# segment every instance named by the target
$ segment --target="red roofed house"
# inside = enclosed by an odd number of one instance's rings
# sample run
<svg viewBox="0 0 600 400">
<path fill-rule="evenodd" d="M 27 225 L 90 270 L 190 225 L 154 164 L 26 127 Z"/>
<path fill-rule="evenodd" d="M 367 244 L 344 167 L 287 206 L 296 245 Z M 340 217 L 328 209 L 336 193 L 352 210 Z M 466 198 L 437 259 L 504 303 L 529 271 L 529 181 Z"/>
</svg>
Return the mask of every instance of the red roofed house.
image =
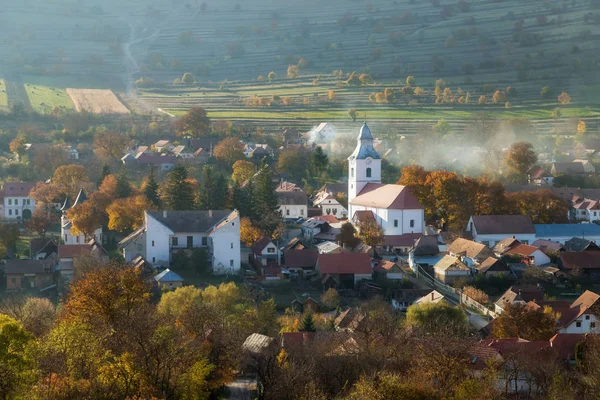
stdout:
<svg viewBox="0 0 600 400">
<path fill-rule="evenodd" d="M 278 258 L 278 254 L 277 247 L 268 237 L 263 237 L 253 244 L 250 249 L 255 260 L 259 262 L 263 267 L 271 263 L 277 264 L 279 262 Z"/>
<path fill-rule="evenodd" d="M 353 219 L 358 211 L 371 211 L 374 219 L 383 228 L 385 236 L 398 236 L 420 234 L 424 234 L 424 208 L 406 186 L 390 184 L 381 184 L 381 168 L 382 158 L 374 147 L 374 139 L 366 122 L 360 130 L 356 148 L 348 159 L 349 165 L 348 195 L 349 207 L 349 218 Z"/>
<path fill-rule="evenodd" d="M 323 254 L 319 255 L 316 268 L 319 273 L 324 276 L 330 275 L 339 285 L 345 288 L 354 288 L 356 283 L 364 279 L 372 279 L 373 269 L 371 262 L 371 258 L 368 254 L 362 253 L 338 253 L 336 254 Z"/>
<path fill-rule="evenodd" d="M 291 272 L 299 272 L 303 273 L 305 272 L 312 271 L 316 268 L 317 260 L 319 256 L 318 250 L 315 247 L 310 249 L 293 249 L 285 250 L 284 255 L 284 264 L 287 269 Z"/>
<path fill-rule="evenodd" d="M 37 183 L 33 182 L 8 182 L 4 184 L 2 192 L 3 194 L 3 199 L 4 211 L 3 215 L 5 219 L 19 219 L 17 218 L 30 219 L 36 207 L 36 201 L 30 197 L 30 193 Z"/>
<path fill-rule="evenodd" d="M 386 260 L 378 260 L 374 265 L 374 271 L 377 275 L 384 276 L 388 279 L 393 280 L 403 280 L 404 274 L 402 270 L 398 264 L 392 261 Z"/>
<path fill-rule="evenodd" d="M 565 334 L 576 334 L 599 333 L 600 331 L 597 316 L 598 300 L 600 299 L 600 295 L 590 291 L 586 290 L 582 295 L 571 304 L 570 309 L 573 312 L 568 312 L 565 310 L 561 310 L 561 317 L 559 321 L 559 328 L 558 333 Z"/>
<path fill-rule="evenodd" d="M 522 262 L 528 265 L 535 266 L 541 266 L 547 264 L 551 262 L 550 258 L 543 252 L 539 248 L 519 243 L 505 251 L 504 254 L 509 255 L 517 256 L 522 258 Z"/>
<path fill-rule="evenodd" d="M 517 239 L 520 243 L 525 244 L 533 243 L 536 239 L 536 231 L 533 222 L 529 216 L 521 215 L 482 215 L 478 216 L 472 216 L 469 220 L 466 231 L 471 233 L 474 241 L 482 243 L 491 248 L 492 248 L 499 242 L 509 238 Z"/>
<path fill-rule="evenodd" d="M 73 280 L 74 272 L 74 262 L 76 258 L 88 256 L 94 258 L 105 259 L 109 257 L 105 250 L 95 239 L 91 239 L 88 243 L 84 244 L 68 245 L 58 245 L 58 264 L 56 268 L 65 284 Z"/>
</svg>

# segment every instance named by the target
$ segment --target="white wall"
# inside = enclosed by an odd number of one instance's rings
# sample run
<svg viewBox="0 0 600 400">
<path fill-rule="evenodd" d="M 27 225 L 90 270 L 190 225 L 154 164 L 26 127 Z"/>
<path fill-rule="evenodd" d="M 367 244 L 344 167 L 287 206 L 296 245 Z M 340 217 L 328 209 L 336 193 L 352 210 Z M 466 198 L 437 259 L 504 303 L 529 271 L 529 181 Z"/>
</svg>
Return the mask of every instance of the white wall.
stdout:
<svg viewBox="0 0 600 400">
<path fill-rule="evenodd" d="M 539 266 L 550 263 L 551 261 L 549 257 L 544 253 L 540 250 L 536 250 L 532 255 L 534 257 L 535 265 Z"/>
<path fill-rule="evenodd" d="M 380 209 L 362 206 L 352 206 L 353 214 L 357 211 L 366 210 L 372 211 L 376 218 L 376 220 L 384 230 L 385 235 L 402 235 L 408 233 L 424 233 L 424 210 L 396 210 Z M 414 226 L 410 227 L 410 220 L 414 220 Z M 394 226 L 396 221 L 398 221 L 398 227 Z"/>
<path fill-rule="evenodd" d="M 170 242 L 169 237 L 175 233 L 147 213 L 145 213 L 146 241 L 146 246 L 147 262 L 154 266 L 161 265 L 168 266 L 170 262 Z"/>
<path fill-rule="evenodd" d="M 123 255 L 126 262 L 131 262 L 136 256 L 141 255 L 146 260 L 146 233 L 144 232 L 143 234 L 132 241 L 128 246 L 123 249 Z M 138 245 L 141 245 L 141 249 L 138 249 Z"/>
<path fill-rule="evenodd" d="M 4 202 L 4 218 L 9 219 L 16 219 L 20 217 L 22 218 L 23 210 L 28 209 L 33 213 L 36 208 L 36 201 L 29 197 L 5 197 Z"/>
<path fill-rule="evenodd" d="M 559 333 L 572 334 L 577 334 L 596 333 L 600 332 L 598 320 L 594 315 L 590 313 L 586 313 L 581 316 L 574 321 L 568 326 L 559 330 Z M 576 324 L 577 320 L 581 322 L 581 327 L 577 327 Z M 594 328 L 590 327 L 591 323 L 593 323 L 597 326 Z"/>
<path fill-rule="evenodd" d="M 241 265 L 240 225 L 240 218 L 236 218 L 211 234 L 213 250 L 213 272 L 218 273 L 234 273 L 239 272 Z"/>
<path fill-rule="evenodd" d="M 474 240 L 479 243 L 489 242 L 488 247 L 492 248 L 497 243 L 507 238 L 514 238 L 524 244 L 532 244 L 537 239 L 535 234 L 506 234 L 488 235 L 478 234 L 474 228 L 473 236 Z"/>
<path fill-rule="evenodd" d="M 308 209 L 307 205 L 284 205 L 286 204 L 280 206 L 280 211 L 283 218 L 306 218 L 308 213 Z M 289 215 L 288 213 L 289 210 Z"/>
</svg>

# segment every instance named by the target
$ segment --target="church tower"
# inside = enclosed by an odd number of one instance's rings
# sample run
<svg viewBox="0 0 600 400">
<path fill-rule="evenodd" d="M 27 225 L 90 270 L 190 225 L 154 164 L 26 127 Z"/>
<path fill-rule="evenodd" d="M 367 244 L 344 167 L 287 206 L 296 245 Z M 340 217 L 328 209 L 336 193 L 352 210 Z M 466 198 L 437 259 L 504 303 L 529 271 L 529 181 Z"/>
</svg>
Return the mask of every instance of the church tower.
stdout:
<svg viewBox="0 0 600 400">
<path fill-rule="evenodd" d="M 374 148 L 373 143 L 374 139 L 366 121 L 361 128 L 357 142 L 357 146 L 348 159 L 349 165 L 348 172 L 349 176 L 348 183 L 348 201 L 351 202 L 361 191 L 365 187 L 367 183 L 381 183 L 381 157 Z M 350 210 L 349 218 L 353 217 L 352 206 Z"/>
</svg>

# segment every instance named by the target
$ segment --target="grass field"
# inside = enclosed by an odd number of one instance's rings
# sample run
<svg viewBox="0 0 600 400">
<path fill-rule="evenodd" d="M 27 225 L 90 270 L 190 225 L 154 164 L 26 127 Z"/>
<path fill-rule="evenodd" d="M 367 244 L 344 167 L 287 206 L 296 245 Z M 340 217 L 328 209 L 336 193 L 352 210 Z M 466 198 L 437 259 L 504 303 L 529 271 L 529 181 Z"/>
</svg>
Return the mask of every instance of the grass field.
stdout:
<svg viewBox="0 0 600 400">
<path fill-rule="evenodd" d="M 65 110 L 74 109 L 74 105 L 66 91 L 66 90 L 54 87 L 33 85 L 25 83 L 25 89 L 33 110 L 41 114 L 47 114 L 52 112 L 55 107 Z"/>
<path fill-rule="evenodd" d="M 8 107 L 8 99 L 6 91 L 6 85 L 4 80 L 0 78 L 0 110 L 3 109 L 7 109 Z"/>
</svg>

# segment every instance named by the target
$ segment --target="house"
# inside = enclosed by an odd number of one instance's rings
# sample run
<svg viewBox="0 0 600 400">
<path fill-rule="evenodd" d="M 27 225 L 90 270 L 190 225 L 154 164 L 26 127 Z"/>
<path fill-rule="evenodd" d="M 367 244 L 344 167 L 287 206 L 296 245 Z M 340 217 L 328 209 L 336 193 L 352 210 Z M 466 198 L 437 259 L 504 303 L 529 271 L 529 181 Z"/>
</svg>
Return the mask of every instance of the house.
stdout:
<svg viewBox="0 0 600 400">
<path fill-rule="evenodd" d="M 144 258 L 154 266 L 166 266 L 170 264 L 172 252 L 182 250 L 191 250 L 195 248 L 205 248 L 209 253 L 214 273 L 233 273 L 239 271 L 241 266 L 240 233 L 240 219 L 238 211 L 222 210 L 194 211 L 144 211 L 144 225 L 146 242 Z"/>
<path fill-rule="evenodd" d="M 488 258 L 493 256 L 493 252 L 484 244 L 462 238 L 458 238 L 452 242 L 448 248 L 448 254 L 449 254 L 458 258 L 466 265 L 473 270 L 479 264 Z"/>
<path fill-rule="evenodd" d="M 564 250 L 569 251 L 577 252 L 588 251 L 600 251 L 600 247 L 597 244 L 590 240 L 575 237 L 566 241 L 564 245 Z"/>
<path fill-rule="evenodd" d="M 315 128 L 311 130 L 308 134 L 310 137 L 310 141 L 314 143 L 330 144 L 334 140 L 337 135 L 336 128 L 332 124 L 328 123 L 321 123 Z"/>
<path fill-rule="evenodd" d="M 198 163 L 202 164 L 206 164 L 208 161 L 210 157 L 210 152 L 203 148 L 199 148 L 193 152 L 193 157 Z"/>
<path fill-rule="evenodd" d="M 539 239 L 534 242 L 531 245 L 538 248 L 542 251 L 547 254 L 552 253 L 557 253 L 561 252 L 565 250 L 565 247 L 559 243 L 558 242 L 554 242 L 550 240 Z"/>
<path fill-rule="evenodd" d="M 419 237 L 410 249 L 408 253 L 408 262 L 410 267 L 413 271 L 417 271 L 417 266 L 420 266 L 424 268 L 432 266 L 439 262 L 444 257 L 445 253 L 441 253 L 437 235 L 428 235 Z"/>
<path fill-rule="evenodd" d="M 493 250 L 494 254 L 499 257 L 503 255 L 506 251 L 515 246 L 521 244 L 517 239 L 511 238 L 506 238 L 496 243 L 492 250 Z"/>
<path fill-rule="evenodd" d="M 433 270 L 434 268 L 435 277 L 445 283 L 450 284 L 454 282 L 455 280 L 460 278 L 469 279 L 471 272 L 470 268 L 466 265 L 457 257 L 450 255 L 445 255 L 439 262 L 434 265 Z"/>
<path fill-rule="evenodd" d="M 371 264 L 371 257 L 364 253 L 349 253 L 348 252 L 335 254 L 323 254 L 319 255 L 317 260 L 316 269 L 322 276 L 329 275 L 337 282 L 340 287 L 353 289 L 358 282 L 364 279 L 372 279 L 373 270 Z"/>
<path fill-rule="evenodd" d="M 444 295 L 435 290 L 431 290 L 431 292 L 423 296 L 416 300 L 415 300 L 413 304 L 435 304 L 446 301 L 446 299 Z"/>
<path fill-rule="evenodd" d="M 140 167 L 156 167 L 162 172 L 167 172 L 171 170 L 176 164 L 178 160 L 176 156 L 168 155 L 160 155 L 140 153 L 134 157 L 139 168 Z"/>
<path fill-rule="evenodd" d="M 280 207 L 280 213 L 284 219 L 291 219 L 306 218 L 308 213 L 308 197 L 305 192 L 296 190 L 297 191 L 280 191 L 276 192 Z"/>
<path fill-rule="evenodd" d="M 348 210 L 337 200 L 336 195 L 325 191 L 322 191 L 317 193 L 313 199 L 313 206 L 320 208 L 322 215 L 332 215 L 342 219 L 348 217 Z"/>
<path fill-rule="evenodd" d="M 487 278 L 496 277 L 505 277 L 511 274 L 511 271 L 504 261 L 501 260 L 494 257 L 489 257 L 481 263 L 476 267 L 478 274 L 481 274 Z"/>
<path fill-rule="evenodd" d="M 126 262 L 131 262 L 135 258 L 139 256 L 145 257 L 146 251 L 146 232 L 144 227 L 140 227 L 129 235 L 123 239 L 118 243 L 118 248 L 122 250 L 124 258 Z"/>
<path fill-rule="evenodd" d="M 289 249 L 284 251 L 284 265 L 290 272 L 294 272 L 302 274 L 315 270 L 319 254 L 318 250 L 314 248 L 308 249 Z"/>
<path fill-rule="evenodd" d="M 374 273 L 378 276 L 383 276 L 390 280 L 401 280 L 404 278 L 404 274 L 402 270 L 399 265 L 395 262 L 387 260 L 379 260 L 374 262 L 373 267 Z"/>
<path fill-rule="evenodd" d="M 353 307 L 354 308 L 349 308 L 343 311 L 335 318 L 334 323 L 335 330 L 339 332 L 345 332 L 352 333 L 356 331 L 361 325 L 366 315 L 358 309 Z"/>
<path fill-rule="evenodd" d="M 164 290 L 167 289 L 173 289 L 178 288 L 182 286 L 184 281 L 182 277 L 173 271 L 167 268 L 163 271 L 155 276 L 153 278 L 159 287 Z"/>
<path fill-rule="evenodd" d="M 312 217 L 302 223 L 302 227 L 301 228 L 303 237 L 307 239 L 312 239 L 319 234 L 326 232 L 332 231 L 331 225 L 326 221 L 317 217 Z"/>
<path fill-rule="evenodd" d="M 193 152 L 187 147 L 183 145 L 179 145 L 174 147 L 171 151 L 171 152 L 175 157 L 183 159 L 190 159 L 194 158 L 194 152 Z"/>
<path fill-rule="evenodd" d="M 600 332 L 597 315 L 598 300 L 600 299 L 600 295 L 590 291 L 586 290 L 581 296 L 572 303 L 569 309 L 570 313 L 565 310 L 562 310 L 559 322 L 558 334 L 579 334 L 598 333 Z"/>
<path fill-rule="evenodd" d="M 242 350 L 246 353 L 255 356 L 265 356 L 269 354 L 276 354 L 278 345 L 276 339 L 271 337 L 256 333 L 255 333 L 247 337 L 242 346 Z"/>
<path fill-rule="evenodd" d="M 574 162 L 572 163 L 581 163 L 585 172 L 590 174 L 594 174 L 595 173 L 595 169 L 594 165 L 589 161 L 591 160 L 581 159 L 576 159 L 572 161 Z"/>
<path fill-rule="evenodd" d="M 392 307 L 396 310 L 402 311 L 406 311 L 415 301 L 427 295 L 431 292 L 431 289 L 401 289 L 394 291 L 391 301 Z"/>
<path fill-rule="evenodd" d="M 276 188 L 275 192 L 285 192 L 298 191 L 302 191 L 302 189 L 297 185 L 293 183 L 286 181 L 282 180 Z"/>
<path fill-rule="evenodd" d="M 344 251 L 344 250 L 341 246 L 336 243 L 327 241 L 320 243 L 315 246 L 320 254 L 324 254 L 339 253 Z"/>
<path fill-rule="evenodd" d="M 94 239 L 101 243 L 103 242 L 102 226 L 99 226 L 90 237 L 86 237 L 83 233 L 75 234 L 71 232 L 72 228 L 72 224 L 67 217 L 67 212 L 74 207 L 87 201 L 87 196 L 82 188 L 78 194 L 72 206 L 68 197 L 65 200 L 61 208 L 62 213 L 61 220 L 61 239 L 65 245 L 82 244 L 87 243 L 90 239 Z"/>
<path fill-rule="evenodd" d="M 58 252 L 58 247 L 54 240 L 49 238 L 39 238 L 30 240 L 29 253 L 31 258 L 37 260 L 45 260 L 56 256 Z"/>
<path fill-rule="evenodd" d="M 569 240 L 575 237 L 590 240 L 596 242 L 600 242 L 600 225 L 587 223 L 582 223 L 578 224 L 535 224 L 536 237 L 540 239 L 552 240 L 552 241 L 564 244 Z"/>
<path fill-rule="evenodd" d="M 600 280 L 600 252 L 596 251 L 586 251 L 584 252 L 564 252 L 560 254 L 557 261 L 559 268 L 574 276 L 588 279 L 596 282 Z"/>
<path fill-rule="evenodd" d="M 265 266 L 269 264 L 279 264 L 279 252 L 277 246 L 273 243 L 271 239 L 267 237 L 263 237 L 260 239 L 251 246 L 252 256 L 260 265 Z"/>
<path fill-rule="evenodd" d="M 596 200 L 582 199 L 571 206 L 570 216 L 572 220 L 587 222 L 595 222 L 600 220 L 600 201 Z"/>
<path fill-rule="evenodd" d="M 6 291 L 10 292 L 34 290 L 38 291 L 53 284 L 54 260 L 49 259 L 47 260 L 7 260 L 5 265 L 6 285 Z"/>
<path fill-rule="evenodd" d="M 299 298 L 294 299 L 291 303 L 291 308 L 295 311 L 301 313 L 309 312 L 316 313 L 319 311 L 319 302 L 311 297 L 310 296 L 305 299 Z"/>
<path fill-rule="evenodd" d="M 130 265 L 134 268 L 139 270 L 141 274 L 142 279 L 146 281 L 154 277 L 156 271 L 142 256 L 138 256 L 131 260 Z"/>
<path fill-rule="evenodd" d="M 472 216 L 469 220 L 466 231 L 471 233 L 474 241 L 484 244 L 489 247 L 493 247 L 497 243 L 508 237 L 516 239 L 523 244 L 528 244 L 536 241 L 536 231 L 533 222 L 529 216 L 519 215 L 483 215 L 481 216 Z"/>
<path fill-rule="evenodd" d="M 156 153 L 160 153 L 173 150 L 175 146 L 168 140 L 160 140 L 151 146 L 155 149 Z"/>
<path fill-rule="evenodd" d="M 355 150 L 348 158 L 349 177 L 348 186 L 349 218 L 353 218 L 357 211 L 372 211 L 376 221 L 382 228 L 385 236 L 401 236 L 411 234 L 423 234 L 425 225 L 424 220 L 424 208 L 406 186 L 390 184 L 381 184 L 382 158 L 374 148 L 374 139 L 368 126 L 365 122 L 360 130 Z"/>
<path fill-rule="evenodd" d="M 531 168 L 527 173 L 529 183 L 537 186 L 541 186 L 552 185 L 554 182 L 554 178 L 550 172 L 546 169 L 536 165 Z"/>
<path fill-rule="evenodd" d="M 36 182 L 6 182 L 2 187 L 4 211 L 3 215 L 5 219 L 22 219 L 26 220 L 30 219 L 36 208 L 36 201 L 31 196 L 32 189 L 36 186 Z"/>
<path fill-rule="evenodd" d="M 74 265 L 76 258 L 84 256 L 89 256 L 96 259 L 104 260 L 108 260 L 108 254 L 104 248 L 95 240 L 91 239 L 88 243 L 80 244 L 58 245 L 58 262 L 55 270 L 58 271 L 64 283 L 68 283 L 72 281 L 74 277 Z"/>
<path fill-rule="evenodd" d="M 535 286 L 527 286 L 523 287 L 511 286 L 495 303 L 495 311 L 498 315 L 502 313 L 507 304 L 526 304 L 530 302 L 541 302 L 545 299 L 543 293 L 539 287 Z"/>
<path fill-rule="evenodd" d="M 587 174 L 586 168 L 584 166 L 582 162 L 553 162 L 551 169 L 551 174 L 555 177 L 565 175 L 582 175 Z"/>
<path fill-rule="evenodd" d="M 550 258 L 543 252 L 539 248 L 527 245 L 522 244 L 518 244 L 506 250 L 504 254 L 507 255 L 520 257 L 523 263 L 530 266 L 542 266 L 551 262 Z"/>
</svg>

